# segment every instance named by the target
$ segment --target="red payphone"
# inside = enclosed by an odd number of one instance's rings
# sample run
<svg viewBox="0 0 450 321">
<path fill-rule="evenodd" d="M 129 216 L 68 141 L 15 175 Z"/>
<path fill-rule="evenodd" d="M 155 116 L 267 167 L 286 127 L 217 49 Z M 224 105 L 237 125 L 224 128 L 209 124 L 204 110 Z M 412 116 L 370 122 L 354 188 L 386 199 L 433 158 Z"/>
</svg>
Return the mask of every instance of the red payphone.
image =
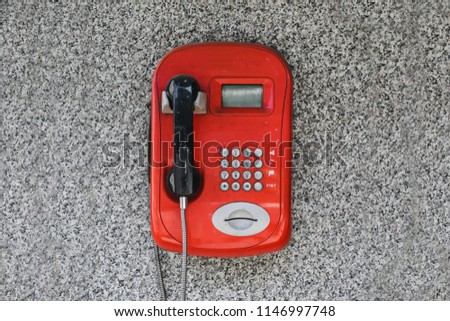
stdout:
<svg viewBox="0 0 450 321">
<path fill-rule="evenodd" d="M 152 85 L 151 145 L 151 227 L 154 240 L 161 247 L 168 250 L 203 256 L 228 257 L 255 255 L 278 250 L 285 246 L 290 238 L 291 194 L 291 142 L 292 82 L 289 67 L 279 53 L 265 46 L 243 43 L 207 43 L 179 47 L 168 53 L 160 62 L 154 74 Z"/>
</svg>

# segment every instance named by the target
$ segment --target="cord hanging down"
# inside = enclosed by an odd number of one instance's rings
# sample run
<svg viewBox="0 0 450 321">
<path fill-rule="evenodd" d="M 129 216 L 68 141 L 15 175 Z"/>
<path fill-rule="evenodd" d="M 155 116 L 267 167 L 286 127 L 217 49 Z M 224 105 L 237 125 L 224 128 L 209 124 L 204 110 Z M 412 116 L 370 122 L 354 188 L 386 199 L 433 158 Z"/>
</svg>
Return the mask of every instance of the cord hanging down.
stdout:
<svg viewBox="0 0 450 321">
<path fill-rule="evenodd" d="M 155 242 L 154 242 L 153 246 L 155 259 L 156 263 L 156 268 L 157 272 L 158 282 L 160 294 L 160 299 L 161 301 L 165 301 L 167 300 L 166 293 L 163 276 L 162 273 L 161 260 L 159 248 Z"/>
<path fill-rule="evenodd" d="M 187 297 L 186 295 L 187 281 L 187 237 L 186 220 L 186 216 L 185 212 L 187 205 L 187 197 L 180 197 L 180 213 L 181 217 L 182 239 L 182 251 L 181 274 L 181 300 L 186 301 Z M 160 301 L 167 301 L 166 291 L 162 274 L 161 261 L 159 247 L 154 243 L 154 253 L 156 262 L 157 272 L 160 294 Z"/>
<path fill-rule="evenodd" d="M 187 240 L 186 217 L 185 212 L 187 205 L 187 197 L 180 197 L 180 211 L 181 217 L 182 239 L 182 252 L 181 275 L 181 287 L 182 285 L 181 300 L 186 302 L 187 273 Z"/>
</svg>

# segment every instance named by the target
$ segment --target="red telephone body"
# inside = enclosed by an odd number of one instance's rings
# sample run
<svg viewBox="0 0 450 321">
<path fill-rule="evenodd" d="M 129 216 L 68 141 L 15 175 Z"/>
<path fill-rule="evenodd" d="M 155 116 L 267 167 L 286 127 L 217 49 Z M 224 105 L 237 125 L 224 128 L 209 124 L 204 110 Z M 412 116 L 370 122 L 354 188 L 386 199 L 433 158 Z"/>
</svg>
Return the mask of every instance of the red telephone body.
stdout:
<svg viewBox="0 0 450 321">
<path fill-rule="evenodd" d="M 154 74 L 152 84 L 151 149 L 150 171 L 151 189 L 151 229 L 154 240 L 161 248 L 181 253 L 181 226 L 179 201 L 169 193 L 165 183 L 167 174 L 173 162 L 173 115 L 162 113 L 162 96 L 170 79 L 179 74 L 190 75 L 198 81 L 201 91 L 207 94 L 207 114 L 194 114 L 193 121 L 195 148 L 194 162 L 202 177 L 201 189 L 195 197 L 189 200 L 186 212 L 188 255 L 219 257 L 232 257 L 254 255 L 280 250 L 288 243 L 291 232 L 291 191 L 292 81 L 289 67 L 279 53 L 265 46 L 245 43 L 207 43 L 183 46 L 170 51 L 160 62 Z M 255 234 L 247 235 L 241 233 L 242 226 L 237 228 L 235 236 L 217 229 L 212 218 L 221 206 L 234 203 L 255 205 L 265 213 L 265 228 Z M 249 84 L 262 86 L 262 105 L 258 108 L 232 108 L 222 106 L 222 85 L 234 85 Z M 261 168 L 254 169 L 256 155 L 248 157 L 252 165 L 250 168 L 223 168 L 221 161 L 226 158 L 230 164 L 235 158 L 242 163 L 246 159 L 241 150 L 247 146 L 253 153 L 257 147 L 263 151 Z M 220 150 L 225 147 L 231 150 L 237 148 L 241 151 L 238 157 L 229 156 L 223 157 Z M 231 173 L 236 170 L 241 174 L 237 180 L 231 176 L 224 180 L 221 176 L 222 170 Z M 221 187 L 223 182 L 231 185 L 235 182 L 239 183 L 239 189 L 223 191 Z M 251 179 L 244 179 L 242 173 L 248 169 L 252 174 Z M 257 180 L 253 175 L 256 170 L 262 171 L 262 178 Z M 258 191 L 253 187 L 259 181 L 263 188 Z M 252 188 L 246 191 L 242 187 L 247 181 Z"/>
</svg>

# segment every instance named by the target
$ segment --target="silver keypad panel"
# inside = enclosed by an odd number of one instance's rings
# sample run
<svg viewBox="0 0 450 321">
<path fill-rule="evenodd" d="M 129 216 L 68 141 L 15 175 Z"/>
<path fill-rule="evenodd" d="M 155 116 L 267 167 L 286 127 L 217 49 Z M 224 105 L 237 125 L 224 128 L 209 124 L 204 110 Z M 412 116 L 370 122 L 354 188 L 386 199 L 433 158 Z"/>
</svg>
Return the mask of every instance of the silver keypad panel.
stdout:
<svg viewBox="0 0 450 321">
<path fill-rule="evenodd" d="M 263 181 L 263 171 L 264 163 L 261 158 L 263 155 L 263 150 L 260 148 L 253 149 L 249 148 L 240 149 L 235 147 L 231 149 L 225 148 L 220 149 L 220 154 L 222 157 L 220 164 L 221 169 L 220 174 L 221 181 L 220 188 L 223 192 L 232 191 L 236 192 L 241 190 L 247 192 L 255 191 L 258 192 L 262 191 L 264 186 Z"/>
</svg>

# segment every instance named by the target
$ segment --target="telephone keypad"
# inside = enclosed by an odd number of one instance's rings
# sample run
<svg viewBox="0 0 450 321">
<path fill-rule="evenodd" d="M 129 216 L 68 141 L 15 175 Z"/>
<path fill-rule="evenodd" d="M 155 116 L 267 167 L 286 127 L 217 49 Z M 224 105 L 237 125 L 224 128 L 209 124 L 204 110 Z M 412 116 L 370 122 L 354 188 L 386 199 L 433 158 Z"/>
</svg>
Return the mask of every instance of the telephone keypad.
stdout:
<svg viewBox="0 0 450 321">
<path fill-rule="evenodd" d="M 263 173 L 260 169 L 264 166 L 262 159 L 263 152 L 261 148 L 257 148 L 253 151 L 247 147 L 242 151 L 238 148 L 234 148 L 230 150 L 226 148 L 220 149 L 220 154 L 222 157 L 220 164 L 221 168 L 227 169 L 231 167 L 233 170 L 231 173 L 226 170 L 222 170 L 220 173 L 220 177 L 222 181 L 219 188 L 223 191 L 227 191 L 231 188 L 232 191 L 238 191 L 242 188 L 243 191 L 248 192 L 252 190 L 259 192 L 263 190 L 264 185 L 261 181 L 263 177 Z M 231 175 L 232 182 L 227 182 Z M 241 175 L 244 182 L 239 182 Z M 251 168 L 258 169 L 252 173 Z M 242 159 L 237 159 L 242 155 Z M 252 182 L 252 178 L 255 180 Z"/>
</svg>

